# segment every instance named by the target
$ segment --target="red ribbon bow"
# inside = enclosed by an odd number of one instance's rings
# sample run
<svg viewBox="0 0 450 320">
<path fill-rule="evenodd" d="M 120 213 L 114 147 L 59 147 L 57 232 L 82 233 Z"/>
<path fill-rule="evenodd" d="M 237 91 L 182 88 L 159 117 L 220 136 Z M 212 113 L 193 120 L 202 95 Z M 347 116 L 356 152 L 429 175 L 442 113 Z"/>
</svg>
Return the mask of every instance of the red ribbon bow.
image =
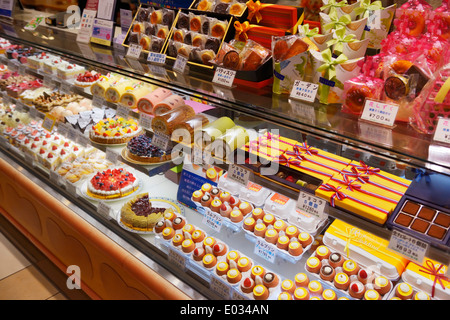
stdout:
<svg viewBox="0 0 450 320">
<path fill-rule="evenodd" d="M 380 172 L 380 169 L 378 168 L 371 167 L 367 165 L 362 161 L 360 161 L 360 166 L 358 166 L 355 168 L 359 171 L 363 171 L 363 173 L 370 175 Z"/>
<path fill-rule="evenodd" d="M 327 191 L 334 192 L 330 199 L 330 203 L 334 208 L 335 204 L 335 198 L 337 198 L 338 200 L 342 200 L 348 197 L 341 191 L 340 192 L 341 187 L 337 187 L 327 184 L 322 184 L 320 187 L 321 190 Z"/>
<path fill-rule="evenodd" d="M 419 265 L 421 267 L 425 267 L 425 269 L 420 269 L 418 270 L 422 272 L 434 276 L 434 280 L 433 283 L 431 296 L 434 297 L 436 283 L 439 282 L 439 283 L 445 291 L 445 287 L 442 281 L 444 280 L 450 283 L 450 279 L 443 274 L 438 272 L 445 266 L 441 263 L 437 269 L 435 265 L 434 265 L 432 261 L 428 260 L 426 262 L 427 267 Z"/>
</svg>

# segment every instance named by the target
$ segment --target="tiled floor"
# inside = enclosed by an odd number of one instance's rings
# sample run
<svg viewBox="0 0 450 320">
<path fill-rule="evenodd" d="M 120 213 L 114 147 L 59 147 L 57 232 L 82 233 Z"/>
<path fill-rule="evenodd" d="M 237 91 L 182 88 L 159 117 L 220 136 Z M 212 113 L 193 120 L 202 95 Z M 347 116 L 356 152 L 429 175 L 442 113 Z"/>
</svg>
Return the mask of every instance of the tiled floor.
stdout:
<svg viewBox="0 0 450 320">
<path fill-rule="evenodd" d="M 89 297 L 80 290 L 68 290 L 66 284 L 67 276 L 54 265 L 21 234 L 0 216 L 0 300 L 89 300 Z"/>
</svg>

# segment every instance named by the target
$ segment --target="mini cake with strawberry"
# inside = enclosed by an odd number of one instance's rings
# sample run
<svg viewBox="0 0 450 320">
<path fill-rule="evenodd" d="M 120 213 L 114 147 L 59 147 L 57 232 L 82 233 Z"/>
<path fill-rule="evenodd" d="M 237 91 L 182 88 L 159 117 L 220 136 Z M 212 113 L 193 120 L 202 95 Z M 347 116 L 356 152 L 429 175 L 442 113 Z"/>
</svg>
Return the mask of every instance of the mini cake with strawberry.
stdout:
<svg viewBox="0 0 450 320">
<path fill-rule="evenodd" d="M 108 169 L 101 172 L 97 172 L 97 174 L 89 180 L 87 188 L 87 194 L 92 197 L 102 199 L 114 199 L 126 196 L 136 191 L 139 185 L 139 180 L 130 172 L 122 168 L 116 168 L 114 169 Z"/>
<path fill-rule="evenodd" d="M 75 79 L 74 84 L 77 86 L 85 88 L 91 87 L 94 83 L 98 82 L 101 76 L 101 74 L 95 71 L 86 71 L 86 72 L 78 74 Z"/>
<path fill-rule="evenodd" d="M 98 143 L 111 145 L 128 143 L 132 138 L 142 133 L 142 129 L 138 125 L 137 121 L 133 119 L 129 119 L 127 120 L 121 117 L 116 117 L 114 118 L 107 118 L 100 121 L 94 125 L 90 131 L 90 137 L 91 141 Z"/>
<path fill-rule="evenodd" d="M 66 64 L 63 64 L 57 68 L 56 73 L 57 71 L 57 75 L 60 79 L 67 80 L 75 78 L 76 76 L 85 71 L 85 67 L 76 64 L 70 63 Z"/>
</svg>

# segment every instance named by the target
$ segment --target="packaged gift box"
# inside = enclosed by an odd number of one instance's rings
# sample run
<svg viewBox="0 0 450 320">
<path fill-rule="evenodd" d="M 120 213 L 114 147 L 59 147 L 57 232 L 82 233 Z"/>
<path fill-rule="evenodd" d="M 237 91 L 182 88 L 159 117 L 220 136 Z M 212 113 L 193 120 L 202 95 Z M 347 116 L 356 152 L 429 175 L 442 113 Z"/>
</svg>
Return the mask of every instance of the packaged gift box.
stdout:
<svg viewBox="0 0 450 320">
<path fill-rule="evenodd" d="M 262 45 L 266 48 L 270 50 L 272 45 L 272 36 L 283 36 L 287 33 L 285 30 L 278 28 L 268 27 L 251 24 L 247 21 L 241 23 L 238 21 L 234 21 L 235 35 L 235 39 L 244 42 L 250 39 Z"/>
<path fill-rule="evenodd" d="M 299 7 L 262 3 L 259 1 L 248 0 L 246 4 L 248 9 L 248 21 L 252 24 L 282 29 L 293 34 L 297 33 L 297 29 L 303 20 L 304 16 L 303 8 Z"/>
</svg>

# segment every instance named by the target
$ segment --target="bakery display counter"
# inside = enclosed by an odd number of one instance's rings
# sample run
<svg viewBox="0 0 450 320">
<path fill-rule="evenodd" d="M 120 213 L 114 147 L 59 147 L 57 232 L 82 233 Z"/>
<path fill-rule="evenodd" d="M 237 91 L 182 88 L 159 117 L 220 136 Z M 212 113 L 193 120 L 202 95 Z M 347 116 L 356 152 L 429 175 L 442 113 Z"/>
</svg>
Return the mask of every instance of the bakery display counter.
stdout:
<svg viewBox="0 0 450 320">
<path fill-rule="evenodd" d="M 71 265 L 79 265 L 82 271 L 81 279 L 87 293 L 96 298 L 273 300 L 344 299 L 384 300 L 391 299 L 450 299 L 450 282 L 446 276 L 450 258 L 450 216 L 447 190 L 450 183 L 447 147 L 401 122 L 392 127 L 379 126 L 342 111 L 340 105 L 304 102 L 273 92 L 271 86 L 220 86 L 211 81 L 214 72 L 201 72 L 196 62 L 190 61 L 189 72 L 174 71 L 170 62 L 164 66 L 129 58 L 122 46 L 105 47 L 75 43 L 76 33 L 42 25 L 32 32 L 23 29 L 27 15 L 2 23 L 0 86 L 0 135 L 2 187 L 0 195 L 1 213 L 25 234 L 63 270 Z M 206 19 L 225 40 L 230 25 L 213 14 Z M 154 11 L 158 29 L 166 32 L 164 16 L 168 11 Z M 174 25 L 186 18 L 179 11 L 168 15 Z M 136 33 L 149 24 L 142 24 L 131 30 Z M 18 202 L 25 210 L 15 210 Z"/>
</svg>

